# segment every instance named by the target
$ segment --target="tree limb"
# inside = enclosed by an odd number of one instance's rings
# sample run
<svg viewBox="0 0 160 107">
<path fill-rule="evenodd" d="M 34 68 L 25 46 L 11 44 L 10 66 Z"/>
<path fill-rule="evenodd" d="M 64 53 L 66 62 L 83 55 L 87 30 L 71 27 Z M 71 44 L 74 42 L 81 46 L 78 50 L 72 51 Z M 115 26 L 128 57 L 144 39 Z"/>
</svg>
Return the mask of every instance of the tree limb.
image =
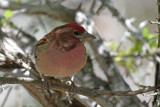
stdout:
<svg viewBox="0 0 160 107">
<path fill-rule="evenodd" d="M 91 89 L 83 87 L 77 87 L 79 91 L 78 90 L 77 94 L 80 94 L 88 97 L 92 99 L 95 99 L 101 96 L 101 95 L 106 96 L 110 96 L 108 97 L 115 96 L 131 96 L 141 94 L 148 92 L 155 91 L 153 90 L 158 89 L 160 88 L 160 86 L 159 86 L 156 88 L 153 86 L 149 86 L 151 87 L 145 87 L 141 89 L 133 91 L 107 91 L 96 89 Z M 40 80 L 30 80 L 20 79 L 14 78 L 4 77 L 0 77 L 0 84 L 20 84 L 25 85 L 36 86 L 41 89 L 43 85 L 43 82 Z M 52 80 L 51 87 L 51 89 L 60 91 L 65 92 L 69 92 L 71 87 L 71 86 L 66 84 L 62 82 L 58 82 L 57 84 L 57 80 Z"/>
<path fill-rule="evenodd" d="M 38 14 L 36 15 L 41 14 L 46 15 L 50 17 L 58 20 L 63 22 L 74 23 L 75 23 L 75 14 L 77 10 L 69 9 L 61 5 L 59 4 L 61 3 L 53 3 L 41 5 L 35 5 L 23 4 L 10 1 L 9 3 L 8 1 L 8 5 L 5 5 L 5 6 L 0 3 L 0 8 L 5 9 L 20 10 L 24 9 L 23 10 L 23 12 L 30 14 L 35 14 L 33 15 Z M 4 1 L 0 1 L 1 2 L 2 2 Z"/>
<path fill-rule="evenodd" d="M 156 65 L 155 78 L 155 87 L 159 86 L 160 84 L 160 62 L 158 61 L 156 61 Z M 153 106 L 156 107 L 160 106 L 160 95 L 159 94 L 155 96 L 153 102 Z M 160 0 L 157 0 L 158 10 L 158 22 L 160 22 Z M 158 25 L 159 36 L 158 34 L 158 48 L 160 48 L 160 24 L 156 24 Z M 159 93 L 160 90 L 158 89 L 154 91 L 157 93 Z M 157 55 L 158 56 L 160 57 L 160 55 L 158 52 Z"/>
</svg>

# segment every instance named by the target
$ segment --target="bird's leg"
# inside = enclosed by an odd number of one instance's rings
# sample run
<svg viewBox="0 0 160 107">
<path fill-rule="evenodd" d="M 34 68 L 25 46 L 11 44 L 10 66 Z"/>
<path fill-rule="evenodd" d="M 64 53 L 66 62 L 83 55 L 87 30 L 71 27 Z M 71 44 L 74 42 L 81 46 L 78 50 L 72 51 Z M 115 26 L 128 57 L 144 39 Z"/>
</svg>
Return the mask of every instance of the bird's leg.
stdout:
<svg viewBox="0 0 160 107">
<path fill-rule="evenodd" d="M 70 77 L 69 76 L 66 78 L 69 78 L 67 79 L 71 81 L 71 87 L 69 91 L 69 94 L 72 96 L 76 95 L 78 92 L 79 91 L 78 88 Z"/>
<path fill-rule="evenodd" d="M 46 90 L 50 89 L 51 85 L 51 81 L 48 79 L 42 74 L 43 84 L 42 86 L 43 90 Z"/>
<path fill-rule="evenodd" d="M 50 90 L 51 88 L 51 83 L 50 79 L 47 79 L 42 73 L 43 84 L 42 85 L 42 89 L 44 93 L 45 91 L 45 96 L 47 99 L 51 99 L 52 98 L 52 94 Z"/>
</svg>

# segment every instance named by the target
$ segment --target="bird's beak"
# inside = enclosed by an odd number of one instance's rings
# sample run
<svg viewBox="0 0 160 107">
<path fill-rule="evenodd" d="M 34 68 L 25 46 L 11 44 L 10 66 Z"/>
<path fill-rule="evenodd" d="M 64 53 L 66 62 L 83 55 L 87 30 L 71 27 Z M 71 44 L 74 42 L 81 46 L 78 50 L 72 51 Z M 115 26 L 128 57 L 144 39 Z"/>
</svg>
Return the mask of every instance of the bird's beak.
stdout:
<svg viewBox="0 0 160 107">
<path fill-rule="evenodd" d="M 80 39 L 82 42 L 86 42 L 92 40 L 96 38 L 95 36 L 87 32 L 85 32 L 85 33 L 81 35 Z"/>
</svg>

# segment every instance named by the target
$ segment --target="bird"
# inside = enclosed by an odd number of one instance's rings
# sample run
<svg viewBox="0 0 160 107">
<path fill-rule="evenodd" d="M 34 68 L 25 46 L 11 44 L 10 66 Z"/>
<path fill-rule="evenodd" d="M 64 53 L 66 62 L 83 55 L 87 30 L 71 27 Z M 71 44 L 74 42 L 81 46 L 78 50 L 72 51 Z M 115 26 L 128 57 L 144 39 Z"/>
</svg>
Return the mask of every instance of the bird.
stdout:
<svg viewBox="0 0 160 107">
<path fill-rule="evenodd" d="M 84 44 L 86 42 L 95 39 L 95 36 L 89 33 L 81 26 L 77 24 L 64 24 L 66 25 L 62 25 L 55 28 L 50 32 L 40 39 L 35 46 L 35 50 L 34 52 L 36 67 L 39 73 L 45 75 L 43 76 L 56 77 L 66 77 L 71 76 L 78 72 L 79 71 L 85 66 L 87 58 L 86 50 Z"/>
</svg>

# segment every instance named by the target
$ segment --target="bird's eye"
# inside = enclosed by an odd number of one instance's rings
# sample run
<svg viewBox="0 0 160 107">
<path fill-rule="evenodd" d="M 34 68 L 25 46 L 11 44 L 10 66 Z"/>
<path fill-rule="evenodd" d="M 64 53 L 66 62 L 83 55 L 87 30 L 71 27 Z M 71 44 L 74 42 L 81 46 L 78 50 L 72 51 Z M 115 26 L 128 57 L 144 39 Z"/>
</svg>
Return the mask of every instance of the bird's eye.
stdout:
<svg viewBox="0 0 160 107">
<path fill-rule="evenodd" d="M 74 32 L 75 35 L 79 35 L 79 33 L 76 29 Z"/>
</svg>

